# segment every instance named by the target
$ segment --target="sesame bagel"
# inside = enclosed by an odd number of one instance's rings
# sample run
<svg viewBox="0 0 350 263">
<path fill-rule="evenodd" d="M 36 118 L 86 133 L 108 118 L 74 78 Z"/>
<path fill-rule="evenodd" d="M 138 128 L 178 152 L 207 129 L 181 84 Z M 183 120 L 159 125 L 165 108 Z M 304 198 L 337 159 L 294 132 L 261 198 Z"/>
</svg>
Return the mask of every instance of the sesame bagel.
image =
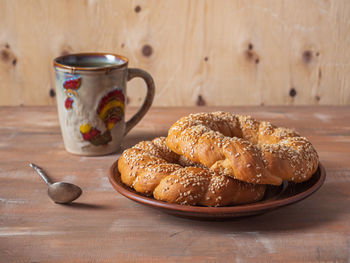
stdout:
<svg viewBox="0 0 350 263">
<path fill-rule="evenodd" d="M 168 147 L 174 152 L 178 154 L 183 155 L 195 163 L 199 163 L 209 168 L 214 171 L 218 171 L 237 179 L 248 183 L 280 185 L 284 179 L 298 183 L 308 180 L 317 169 L 318 165 L 318 155 L 310 142 L 305 138 L 295 132 L 285 128 L 277 127 L 268 122 L 264 121 L 260 122 L 248 116 L 235 115 L 231 113 L 219 112 L 205 113 L 192 114 L 182 118 L 172 125 L 168 132 L 167 143 Z"/>
<path fill-rule="evenodd" d="M 265 185 L 256 185 L 242 182 L 227 176 L 220 172 L 212 171 L 205 167 L 193 163 L 189 160 L 171 151 L 167 146 L 165 137 L 161 137 L 150 141 L 144 141 L 139 143 L 133 147 L 124 151 L 118 162 L 118 169 L 121 175 L 122 182 L 127 185 L 134 188 L 136 191 L 149 196 L 153 195 L 155 199 L 171 203 L 186 205 L 221 206 L 250 203 L 258 201 L 262 199 L 264 195 L 266 187 Z"/>
</svg>

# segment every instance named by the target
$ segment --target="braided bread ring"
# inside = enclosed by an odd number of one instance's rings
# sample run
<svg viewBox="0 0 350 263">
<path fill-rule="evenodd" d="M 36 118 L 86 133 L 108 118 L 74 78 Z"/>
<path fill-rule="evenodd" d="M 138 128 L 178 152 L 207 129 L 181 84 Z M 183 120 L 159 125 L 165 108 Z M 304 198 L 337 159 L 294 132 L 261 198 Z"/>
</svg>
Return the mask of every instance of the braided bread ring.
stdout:
<svg viewBox="0 0 350 263">
<path fill-rule="evenodd" d="M 161 137 L 150 141 L 144 141 L 139 143 L 133 147 L 124 151 L 118 162 L 118 167 L 123 183 L 135 189 L 136 191 L 146 195 L 153 195 L 155 199 L 172 203 L 188 205 L 221 206 L 248 203 L 259 201 L 263 198 L 266 187 L 265 185 L 255 185 L 242 182 L 199 166 L 192 166 L 184 167 L 179 164 L 191 165 L 191 162 L 176 154 L 167 147 L 165 137 Z"/>
<path fill-rule="evenodd" d="M 248 116 L 241 116 L 223 112 L 215 112 L 211 113 L 204 113 L 192 114 L 177 121 L 169 130 L 167 140 L 167 145 L 171 150 L 188 158 L 193 162 L 202 164 L 211 169 L 217 171 L 222 171 L 226 174 L 234 178 L 250 183 L 279 185 L 285 180 L 296 182 L 302 182 L 308 180 L 317 169 L 318 165 L 318 156 L 312 145 L 307 139 L 288 129 L 274 126 L 268 122 L 260 122 Z"/>
</svg>

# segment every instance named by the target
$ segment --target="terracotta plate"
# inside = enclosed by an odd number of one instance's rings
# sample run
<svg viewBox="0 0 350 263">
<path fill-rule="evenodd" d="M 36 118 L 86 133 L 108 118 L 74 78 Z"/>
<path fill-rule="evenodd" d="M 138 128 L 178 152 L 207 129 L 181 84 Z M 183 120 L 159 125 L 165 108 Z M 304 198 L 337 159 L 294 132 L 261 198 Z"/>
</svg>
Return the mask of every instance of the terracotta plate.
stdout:
<svg viewBox="0 0 350 263">
<path fill-rule="evenodd" d="M 280 207 L 286 206 L 302 200 L 306 198 L 315 192 L 321 187 L 325 180 L 326 174 L 324 167 L 320 164 L 315 174 L 306 182 L 297 184 L 288 182 L 284 182 L 280 187 L 269 186 L 266 191 L 264 198 L 260 202 L 244 205 L 217 207 L 187 206 L 167 203 L 162 201 L 155 200 L 154 198 L 145 196 L 135 191 L 131 188 L 122 183 L 120 174 L 117 168 L 118 159 L 110 169 L 109 180 L 112 185 L 119 193 L 132 200 L 140 203 L 160 210 L 166 213 L 177 216 L 195 219 L 214 220 L 218 220 L 255 215 L 264 213 Z"/>
</svg>

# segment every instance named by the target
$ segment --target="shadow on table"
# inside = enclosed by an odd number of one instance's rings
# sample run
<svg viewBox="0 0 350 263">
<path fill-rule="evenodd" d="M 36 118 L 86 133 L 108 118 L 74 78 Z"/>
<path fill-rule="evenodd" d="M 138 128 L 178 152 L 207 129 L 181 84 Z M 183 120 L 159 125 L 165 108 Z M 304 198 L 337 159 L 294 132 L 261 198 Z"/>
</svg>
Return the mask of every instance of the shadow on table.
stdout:
<svg viewBox="0 0 350 263">
<path fill-rule="evenodd" d="M 68 208 L 76 209 L 95 210 L 101 210 L 110 208 L 110 206 L 103 205 L 91 204 L 87 203 L 73 202 L 74 203 L 66 204 L 59 204 L 61 205 Z"/>
<path fill-rule="evenodd" d="M 345 182 L 339 183 L 326 183 L 321 189 L 308 199 L 304 200 L 299 203 L 260 215 L 234 219 L 230 221 L 224 221 L 218 222 L 212 221 L 200 221 L 176 218 L 166 214 L 167 219 L 171 221 L 172 224 L 181 225 L 185 224 L 193 229 L 214 232 L 226 233 L 244 231 L 255 231 L 278 232 L 291 230 L 295 230 L 316 228 L 320 226 L 334 221 L 338 218 L 350 213 L 348 201 L 342 193 L 350 189 L 350 184 Z"/>
</svg>

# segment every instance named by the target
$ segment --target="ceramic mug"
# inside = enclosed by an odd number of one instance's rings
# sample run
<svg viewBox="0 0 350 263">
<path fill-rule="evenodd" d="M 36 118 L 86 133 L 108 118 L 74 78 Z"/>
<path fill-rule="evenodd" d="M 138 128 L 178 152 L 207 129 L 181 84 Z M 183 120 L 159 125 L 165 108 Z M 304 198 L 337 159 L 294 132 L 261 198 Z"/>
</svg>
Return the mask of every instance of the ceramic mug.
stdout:
<svg viewBox="0 0 350 263">
<path fill-rule="evenodd" d="M 132 68 L 128 68 L 128 59 L 122 56 L 108 53 L 80 53 L 62 56 L 54 59 L 54 67 L 56 75 L 56 90 L 59 120 L 65 148 L 70 153 L 81 155 L 103 155 L 115 152 L 119 149 L 123 138 L 142 118 L 149 109 L 153 101 L 155 88 L 152 77 L 146 72 L 140 69 Z M 136 77 L 140 77 L 145 81 L 147 88 L 147 94 L 142 106 L 139 110 L 129 121 L 125 122 L 126 82 Z"/>
</svg>

